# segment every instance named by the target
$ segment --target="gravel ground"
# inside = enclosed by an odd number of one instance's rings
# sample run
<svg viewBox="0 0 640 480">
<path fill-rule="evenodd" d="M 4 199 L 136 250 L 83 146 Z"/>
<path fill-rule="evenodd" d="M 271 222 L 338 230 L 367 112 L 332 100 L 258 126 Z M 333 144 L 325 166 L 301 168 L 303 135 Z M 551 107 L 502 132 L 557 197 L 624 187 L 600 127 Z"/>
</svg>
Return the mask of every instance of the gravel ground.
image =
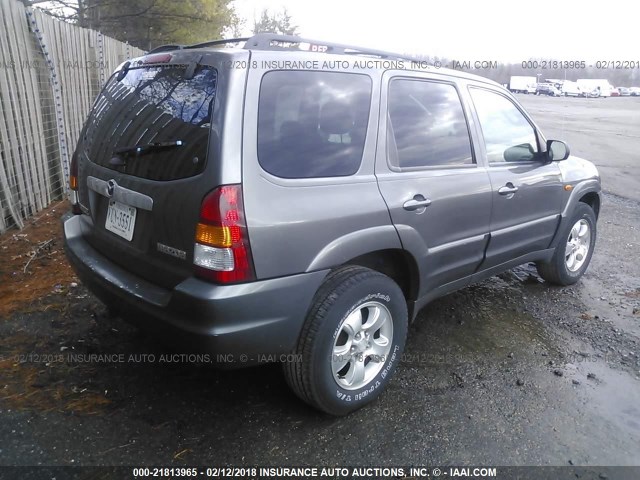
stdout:
<svg viewBox="0 0 640 480">
<path fill-rule="evenodd" d="M 577 155 L 592 159 L 600 166 L 606 191 L 598 226 L 599 236 L 591 266 L 583 280 L 570 288 L 555 288 L 543 282 L 529 264 L 432 302 L 411 327 L 406 354 L 388 390 L 377 402 L 345 418 L 331 418 L 306 407 L 290 393 L 276 364 L 240 371 L 216 371 L 206 362 L 180 357 L 109 313 L 71 276 L 0 320 L 0 465 L 252 465 L 382 465 L 640 465 L 640 197 L 640 175 L 629 166 L 637 159 L 640 99 L 561 99 L 519 96 L 550 138 L 567 138 Z"/>
</svg>

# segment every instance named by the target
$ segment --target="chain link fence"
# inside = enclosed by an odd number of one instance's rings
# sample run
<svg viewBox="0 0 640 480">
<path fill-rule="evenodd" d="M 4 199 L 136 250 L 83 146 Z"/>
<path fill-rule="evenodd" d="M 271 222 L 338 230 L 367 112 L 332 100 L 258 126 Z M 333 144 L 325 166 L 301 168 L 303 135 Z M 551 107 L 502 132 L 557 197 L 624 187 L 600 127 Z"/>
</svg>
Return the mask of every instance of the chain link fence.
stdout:
<svg viewBox="0 0 640 480">
<path fill-rule="evenodd" d="M 13 227 L 22 228 L 25 220 L 67 194 L 70 160 L 84 121 L 93 101 L 113 70 L 121 63 L 131 58 L 142 55 L 143 51 L 94 31 L 56 20 L 39 10 L 27 8 L 16 0 L 0 0 L 0 234 Z"/>
</svg>

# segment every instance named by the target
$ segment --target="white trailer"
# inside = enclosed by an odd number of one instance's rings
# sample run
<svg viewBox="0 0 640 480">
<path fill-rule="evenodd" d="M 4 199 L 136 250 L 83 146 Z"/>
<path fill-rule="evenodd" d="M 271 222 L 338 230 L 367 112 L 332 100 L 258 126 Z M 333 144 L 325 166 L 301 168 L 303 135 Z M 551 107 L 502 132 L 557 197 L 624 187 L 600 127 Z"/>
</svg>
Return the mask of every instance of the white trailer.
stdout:
<svg viewBox="0 0 640 480">
<path fill-rule="evenodd" d="M 526 93 L 524 94 L 532 93 L 532 94 L 536 92 L 537 77 L 533 76 L 511 76 L 509 84 L 509 90 L 514 93 Z"/>
</svg>

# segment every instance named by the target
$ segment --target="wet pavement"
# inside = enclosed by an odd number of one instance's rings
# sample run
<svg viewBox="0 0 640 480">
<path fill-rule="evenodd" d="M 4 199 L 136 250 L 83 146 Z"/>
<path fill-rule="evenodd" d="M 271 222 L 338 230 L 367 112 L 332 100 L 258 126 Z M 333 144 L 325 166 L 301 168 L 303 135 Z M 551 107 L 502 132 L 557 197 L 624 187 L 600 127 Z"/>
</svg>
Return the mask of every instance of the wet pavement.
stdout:
<svg viewBox="0 0 640 480">
<path fill-rule="evenodd" d="M 66 286 L 0 322 L 0 465 L 253 465 L 448 465 L 640 465 L 640 209 L 637 201 L 610 194 L 604 196 L 598 242 L 590 269 L 580 283 L 564 289 L 545 284 L 529 264 L 437 300 L 425 308 L 411 327 L 405 357 L 388 389 L 375 403 L 344 418 L 330 418 L 304 405 L 288 390 L 277 364 L 236 371 L 216 371 L 204 359 L 182 358 L 109 313 L 81 286 Z M 570 99 L 527 98 L 536 121 L 538 116 Z"/>
</svg>

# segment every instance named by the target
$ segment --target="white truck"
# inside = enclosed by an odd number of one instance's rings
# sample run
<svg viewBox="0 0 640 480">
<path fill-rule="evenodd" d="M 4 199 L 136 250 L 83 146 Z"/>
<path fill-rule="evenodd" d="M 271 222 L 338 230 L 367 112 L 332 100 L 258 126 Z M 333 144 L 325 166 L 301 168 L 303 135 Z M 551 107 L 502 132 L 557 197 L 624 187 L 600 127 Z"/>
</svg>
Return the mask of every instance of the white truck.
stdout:
<svg viewBox="0 0 640 480">
<path fill-rule="evenodd" d="M 572 81 L 568 80 L 563 80 L 560 90 L 564 96 L 573 96 L 577 97 L 581 95 L 582 92 L 577 82 Z"/>
<path fill-rule="evenodd" d="M 509 90 L 514 93 L 534 94 L 536 91 L 537 78 L 534 76 L 511 76 L 509 84 Z"/>
<path fill-rule="evenodd" d="M 578 79 L 577 82 L 578 86 L 583 94 L 587 96 L 598 97 L 610 97 L 613 87 L 608 80 L 604 79 Z"/>
</svg>

